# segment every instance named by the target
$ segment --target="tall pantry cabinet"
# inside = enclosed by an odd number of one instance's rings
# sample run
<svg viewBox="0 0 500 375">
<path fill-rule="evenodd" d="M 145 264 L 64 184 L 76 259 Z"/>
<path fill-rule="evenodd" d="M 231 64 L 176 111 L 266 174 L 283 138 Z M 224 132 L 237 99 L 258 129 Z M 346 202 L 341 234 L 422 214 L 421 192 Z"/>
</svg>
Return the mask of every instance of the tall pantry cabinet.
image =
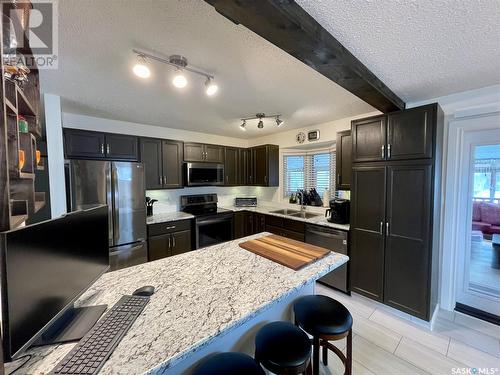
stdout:
<svg viewBox="0 0 500 375">
<path fill-rule="evenodd" d="M 443 112 L 437 103 L 425 106 L 353 121 L 351 127 L 353 168 L 351 186 L 351 274 L 350 282 L 351 290 L 423 319 L 429 321 L 437 302 L 440 189 Z"/>
</svg>

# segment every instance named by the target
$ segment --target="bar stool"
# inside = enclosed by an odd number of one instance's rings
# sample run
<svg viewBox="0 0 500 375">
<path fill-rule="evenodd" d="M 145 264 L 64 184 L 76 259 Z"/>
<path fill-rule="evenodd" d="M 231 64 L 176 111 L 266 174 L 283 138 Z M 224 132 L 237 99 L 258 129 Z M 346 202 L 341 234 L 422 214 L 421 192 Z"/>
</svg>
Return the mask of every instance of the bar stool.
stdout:
<svg viewBox="0 0 500 375">
<path fill-rule="evenodd" d="M 329 297 L 321 295 L 312 295 L 299 298 L 294 305 L 295 320 L 296 324 L 309 334 L 313 336 L 313 375 L 319 375 L 319 354 L 320 346 L 323 347 L 322 359 L 325 366 L 328 366 L 328 349 L 332 350 L 341 360 L 345 368 L 345 375 L 352 375 L 352 327 L 353 321 L 350 312 L 339 302 Z M 345 357 L 342 351 L 329 342 L 342 339 L 347 336 L 347 354 Z"/>
<path fill-rule="evenodd" d="M 223 353 L 217 354 L 208 359 L 195 369 L 192 375 L 219 375 L 223 374 L 254 375 L 265 375 L 264 371 L 258 363 L 251 357 L 242 353 L 229 352 L 227 353 Z"/>
<path fill-rule="evenodd" d="M 259 330 L 256 336 L 255 343 L 256 347 L 255 352 L 255 360 L 268 370 L 279 375 L 284 374 L 289 375 L 304 374 L 311 374 L 310 355 L 311 357 L 311 344 L 307 335 L 299 328 L 288 322 L 274 322 L 266 325 Z"/>
</svg>

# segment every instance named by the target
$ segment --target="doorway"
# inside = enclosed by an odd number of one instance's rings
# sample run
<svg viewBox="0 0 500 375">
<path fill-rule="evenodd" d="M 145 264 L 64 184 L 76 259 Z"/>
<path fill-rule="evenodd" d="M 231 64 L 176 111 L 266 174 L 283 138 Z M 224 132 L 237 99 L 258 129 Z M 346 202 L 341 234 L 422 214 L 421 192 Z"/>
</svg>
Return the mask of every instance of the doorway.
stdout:
<svg viewBox="0 0 500 375">
<path fill-rule="evenodd" d="M 467 132 L 463 138 L 460 176 L 459 203 L 462 208 L 463 217 L 458 219 L 460 228 L 457 232 L 458 239 L 457 243 L 456 304 L 456 309 L 490 320 L 500 319 L 500 130 L 479 130 Z"/>
</svg>

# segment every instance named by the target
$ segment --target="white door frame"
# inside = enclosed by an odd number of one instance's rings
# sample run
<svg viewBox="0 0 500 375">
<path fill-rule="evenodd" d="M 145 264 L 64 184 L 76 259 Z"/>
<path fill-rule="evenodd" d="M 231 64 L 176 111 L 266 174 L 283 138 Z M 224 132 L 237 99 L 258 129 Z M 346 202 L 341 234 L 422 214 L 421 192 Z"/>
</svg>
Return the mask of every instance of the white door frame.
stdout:
<svg viewBox="0 0 500 375">
<path fill-rule="evenodd" d="M 475 290 L 470 287 L 470 264 L 471 242 L 472 220 L 472 210 L 473 206 L 472 197 L 474 178 L 474 161 L 473 154 L 475 146 L 494 144 L 500 144 L 500 127 L 498 129 L 488 130 L 465 131 L 463 137 L 462 154 L 460 163 L 458 193 L 459 197 L 458 201 L 460 212 L 466 213 L 457 218 L 459 229 L 457 233 L 458 238 L 457 257 L 456 301 L 469 306 L 500 316 L 500 298 L 493 295 L 489 296 Z"/>
<path fill-rule="evenodd" d="M 445 310 L 454 311 L 457 294 L 457 281 L 459 262 L 458 256 L 460 247 L 464 244 L 463 237 L 459 236 L 463 233 L 463 228 L 467 228 L 467 221 L 470 225 L 471 211 L 460 202 L 462 194 L 461 190 L 468 190 L 468 183 L 464 184 L 461 178 L 464 168 L 462 154 L 466 134 L 484 130 L 500 130 L 500 112 L 490 113 L 491 114 L 464 117 L 451 120 L 449 124 L 446 158 L 444 162 L 444 202 L 442 226 L 443 233 L 441 246 L 442 250 L 441 263 L 441 287 L 440 306 Z"/>
</svg>

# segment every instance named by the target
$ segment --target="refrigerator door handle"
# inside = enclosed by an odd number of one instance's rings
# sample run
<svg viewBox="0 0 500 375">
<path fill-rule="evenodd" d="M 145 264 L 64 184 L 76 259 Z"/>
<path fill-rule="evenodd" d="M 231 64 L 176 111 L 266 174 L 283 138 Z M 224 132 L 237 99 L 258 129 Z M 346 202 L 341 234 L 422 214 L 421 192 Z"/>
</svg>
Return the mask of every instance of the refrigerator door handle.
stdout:
<svg viewBox="0 0 500 375">
<path fill-rule="evenodd" d="M 115 245 L 114 234 L 114 230 L 113 207 L 112 183 L 111 178 L 111 163 L 108 162 L 105 169 L 106 179 L 106 183 L 107 195 L 106 199 L 108 208 L 108 216 L 109 238 L 109 242 L 110 246 Z"/>
<path fill-rule="evenodd" d="M 119 233 L 119 204 L 117 204 L 117 200 L 119 203 L 119 192 L 117 171 L 116 167 L 113 162 L 111 165 L 111 169 L 112 189 L 114 193 L 113 196 L 113 205 L 112 209 L 114 213 L 113 218 L 114 216 L 113 227 L 114 237 L 114 241 L 115 245 L 117 245 Z"/>
</svg>

